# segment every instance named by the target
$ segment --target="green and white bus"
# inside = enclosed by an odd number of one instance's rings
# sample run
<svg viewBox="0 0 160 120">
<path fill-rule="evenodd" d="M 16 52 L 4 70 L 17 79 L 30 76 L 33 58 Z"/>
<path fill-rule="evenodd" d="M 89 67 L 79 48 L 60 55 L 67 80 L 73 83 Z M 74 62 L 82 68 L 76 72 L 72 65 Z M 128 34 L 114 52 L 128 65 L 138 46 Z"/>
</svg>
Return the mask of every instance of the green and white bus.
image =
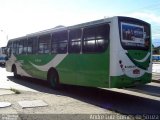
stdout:
<svg viewBox="0 0 160 120">
<path fill-rule="evenodd" d="M 141 20 L 133 18 L 116 16 L 116 17 L 107 18 L 99 20 L 76 25 L 67 27 L 61 26 L 43 31 L 38 32 L 14 39 L 9 40 L 7 47 L 8 49 L 8 59 L 6 63 L 6 70 L 14 73 L 14 77 L 21 76 L 25 76 L 44 80 L 48 80 L 53 88 L 56 88 L 60 84 L 64 84 L 95 87 L 114 88 L 128 87 L 133 86 L 139 84 L 145 84 L 151 82 L 152 65 L 152 61 L 151 56 L 152 56 L 151 47 L 151 31 L 150 24 Z"/>
</svg>

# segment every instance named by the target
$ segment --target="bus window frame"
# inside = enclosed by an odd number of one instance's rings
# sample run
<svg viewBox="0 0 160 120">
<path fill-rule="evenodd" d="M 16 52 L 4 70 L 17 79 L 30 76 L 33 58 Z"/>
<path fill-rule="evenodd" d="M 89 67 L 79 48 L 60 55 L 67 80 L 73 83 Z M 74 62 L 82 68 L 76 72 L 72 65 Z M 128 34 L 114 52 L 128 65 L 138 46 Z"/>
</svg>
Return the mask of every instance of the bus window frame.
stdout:
<svg viewBox="0 0 160 120">
<path fill-rule="evenodd" d="M 62 30 L 64 31 L 54 32 L 52 33 L 51 48 L 51 53 L 54 54 L 66 54 L 68 51 L 68 30 Z M 66 47 L 61 47 L 61 45 L 64 45 Z M 65 35 L 66 33 L 66 36 L 63 36 L 63 33 Z M 62 40 L 62 38 L 65 38 L 65 37 L 67 38 Z M 61 49 L 64 48 L 64 50 Z"/>
<path fill-rule="evenodd" d="M 27 54 L 37 54 L 38 52 L 38 37 L 36 36 L 30 36 L 32 37 L 28 37 L 27 40 Z M 29 41 L 32 41 L 32 52 L 28 52 L 28 51 L 29 45 L 28 47 Z"/>
<path fill-rule="evenodd" d="M 23 53 L 24 48 L 23 50 L 24 46 L 23 48 L 24 44 L 24 41 L 23 43 L 24 39 L 20 39 L 19 41 L 18 52 L 19 56 L 20 54 L 24 54 Z M 22 51 L 20 53 L 20 47 Z M 20 46 L 21 44 L 22 42 L 22 46 Z"/>
<path fill-rule="evenodd" d="M 89 53 L 104 53 L 108 47 L 109 45 L 109 43 L 110 39 L 109 41 L 110 37 L 110 24 L 108 23 L 104 23 L 102 24 L 95 25 L 87 27 L 86 26 L 83 30 L 83 34 L 82 45 L 82 52 L 87 54 L 87 53 L 91 54 Z M 103 43 L 104 49 L 102 50 L 98 49 L 99 47 L 97 45 L 96 41 L 100 40 L 103 38 L 99 39 L 99 37 L 97 40 L 97 33 L 98 33 L 100 32 L 95 32 L 94 36 L 90 37 L 89 35 L 88 38 L 86 37 L 88 39 L 85 40 L 86 29 L 90 29 L 94 30 L 94 31 L 98 29 L 98 26 L 100 30 L 100 26 L 101 28 L 103 25 L 103 29 L 107 29 L 105 30 L 107 31 L 105 35 L 107 36 L 104 37 L 103 35 L 104 45 Z M 89 49 L 87 48 L 85 49 L 84 45 L 86 41 L 87 42 L 92 42 L 90 41 L 94 41 L 94 48 L 93 51 L 86 51 L 86 49 Z M 89 46 L 88 44 L 89 47 L 93 47 L 93 46 Z M 95 29 L 96 27 L 97 29 Z M 107 27 L 104 27 L 105 26 Z"/>
<path fill-rule="evenodd" d="M 51 33 L 48 33 L 48 34 L 43 34 L 43 35 L 41 35 L 38 37 L 38 52 L 39 54 L 47 54 L 51 52 L 51 40 L 52 40 L 52 34 Z M 42 43 L 43 46 L 43 49 L 42 52 L 40 52 L 40 44 Z M 48 42 L 45 41 L 48 40 Z M 45 44 L 44 42 L 46 42 Z M 42 41 L 42 42 L 41 42 Z"/>
<path fill-rule="evenodd" d="M 76 54 L 81 53 L 82 42 L 82 38 L 83 32 L 82 28 L 76 28 L 78 29 L 73 29 L 69 30 L 69 34 L 68 45 L 68 53 L 72 54 L 76 53 L 78 53 Z M 77 43 L 80 45 L 72 45 L 72 43 Z M 79 36 L 77 37 L 78 32 L 80 32 Z M 75 30 L 77 34 L 76 35 L 74 34 L 75 32 Z M 74 33 L 71 33 L 72 32 Z"/>
<path fill-rule="evenodd" d="M 17 42 L 16 44 L 17 40 L 15 40 L 14 42 L 13 40 L 13 44 L 12 42 L 13 46 L 12 53 L 16 55 L 17 47 Z"/>
<path fill-rule="evenodd" d="M 27 38 L 23 40 L 23 54 L 28 54 L 28 38 Z"/>
</svg>

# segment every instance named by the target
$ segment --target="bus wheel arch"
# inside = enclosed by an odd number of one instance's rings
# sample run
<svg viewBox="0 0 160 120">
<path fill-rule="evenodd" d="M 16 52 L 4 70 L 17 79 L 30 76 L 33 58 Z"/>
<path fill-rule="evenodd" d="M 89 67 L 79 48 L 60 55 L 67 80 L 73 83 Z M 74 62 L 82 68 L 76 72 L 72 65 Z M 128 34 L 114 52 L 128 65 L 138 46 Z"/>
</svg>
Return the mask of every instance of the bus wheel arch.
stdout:
<svg viewBox="0 0 160 120">
<path fill-rule="evenodd" d="M 59 75 L 56 69 L 54 68 L 50 68 L 48 71 L 47 75 L 47 79 L 50 85 L 53 89 L 59 89 L 60 86 Z"/>
</svg>

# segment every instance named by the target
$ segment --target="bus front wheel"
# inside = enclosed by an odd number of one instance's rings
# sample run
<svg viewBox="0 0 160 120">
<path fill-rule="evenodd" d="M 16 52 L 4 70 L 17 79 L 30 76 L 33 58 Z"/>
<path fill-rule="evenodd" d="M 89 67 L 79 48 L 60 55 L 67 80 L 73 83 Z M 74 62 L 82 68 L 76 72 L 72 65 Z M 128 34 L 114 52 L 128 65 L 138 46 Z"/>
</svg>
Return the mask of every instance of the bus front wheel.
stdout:
<svg viewBox="0 0 160 120">
<path fill-rule="evenodd" d="M 17 70 L 16 66 L 13 66 L 13 73 L 15 78 L 18 78 Z"/>
<path fill-rule="evenodd" d="M 52 70 L 49 72 L 48 78 L 48 82 L 49 80 L 50 86 L 54 89 L 59 89 L 60 87 L 58 73 L 56 71 Z"/>
</svg>

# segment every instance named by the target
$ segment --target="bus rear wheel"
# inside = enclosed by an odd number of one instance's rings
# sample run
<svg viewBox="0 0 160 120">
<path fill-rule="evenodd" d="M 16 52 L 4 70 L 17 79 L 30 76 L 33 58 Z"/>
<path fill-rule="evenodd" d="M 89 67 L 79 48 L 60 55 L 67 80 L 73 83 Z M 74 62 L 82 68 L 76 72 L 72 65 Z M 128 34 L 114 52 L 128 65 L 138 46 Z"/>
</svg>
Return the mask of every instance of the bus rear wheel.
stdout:
<svg viewBox="0 0 160 120">
<path fill-rule="evenodd" d="M 48 78 L 49 83 L 52 88 L 55 89 L 59 89 L 60 87 L 59 81 L 59 77 L 57 72 L 53 70 L 52 69 L 49 73 Z"/>
</svg>

